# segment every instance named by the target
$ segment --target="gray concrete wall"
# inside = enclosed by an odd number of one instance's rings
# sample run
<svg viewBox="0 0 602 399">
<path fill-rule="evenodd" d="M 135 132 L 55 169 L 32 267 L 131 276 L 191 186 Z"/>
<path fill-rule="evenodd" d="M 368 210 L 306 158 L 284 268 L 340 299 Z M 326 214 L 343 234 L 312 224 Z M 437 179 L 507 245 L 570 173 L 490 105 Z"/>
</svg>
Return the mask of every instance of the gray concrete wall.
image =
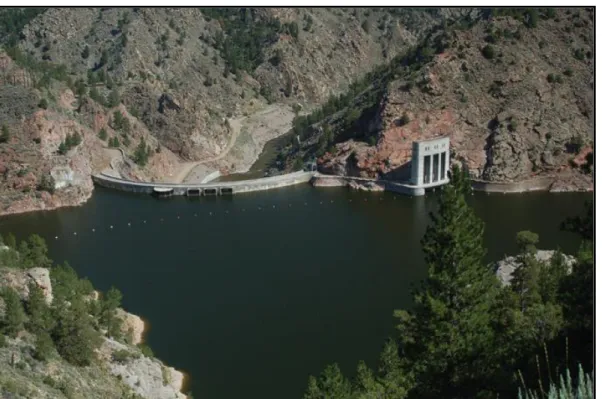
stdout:
<svg viewBox="0 0 602 399">
<path fill-rule="evenodd" d="M 553 177 L 544 177 L 540 178 L 510 183 L 504 183 L 490 182 L 478 180 L 471 180 L 472 188 L 477 191 L 504 193 L 518 193 L 530 191 L 540 191 L 549 190 L 550 187 L 555 180 Z"/>
<path fill-rule="evenodd" d="M 152 194 L 154 187 L 173 188 L 173 195 L 186 195 L 188 189 L 193 189 L 197 188 L 203 190 L 209 188 L 217 189 L 224 188 L 231 188 L 234 194 L 247 192 L 267 190 L 303 183 L 308 183 L 316 172 L 295 172 L 289 174 L 258 179 L 229 182 L 220 182 L 201 184 L 183 184 L 165 183 L 139 182 L 116 178 L 105 174 L 101 174 L 92 176 L 94 183 L 101 186 L 124 191 L 139 193 Z"/>
</svg>

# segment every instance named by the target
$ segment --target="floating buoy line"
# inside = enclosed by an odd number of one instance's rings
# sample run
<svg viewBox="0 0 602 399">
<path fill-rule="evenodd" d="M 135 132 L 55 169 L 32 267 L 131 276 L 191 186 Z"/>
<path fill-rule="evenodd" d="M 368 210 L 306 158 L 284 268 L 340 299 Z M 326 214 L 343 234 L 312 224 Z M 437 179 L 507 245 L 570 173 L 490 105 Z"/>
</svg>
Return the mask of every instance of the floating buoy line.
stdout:
<svg viewBox="0 0 602 399">
<path fill-rule="evenodd" d="M 220 214 L 225 214 L 236 213 L 237 209 L 228 209 L 221 211 L 209 211 L 205 214 L 210 217 Z M 279 206 L 272 204 L 271 208 L 268 206 L 257 206 L 257 211 L 261 212 L 265 210 L 275 210 L 286 209 L 286 205 Z M 135 221 L 129 221 L 125 223 L 127 227 L 134 227 L 138 224 L 147 224 L 147 222 L 152 223 L 152 219 L 143 219 L 138 223 Z M 317 201 L 317 205 L 331 204 L 335 204 L 336 200 L 330 200 L 326 201 Z M 175 220 L 185 220 L 187 219 L 186 215 L 177 214 L 173 216 Z M 383 201 L 385 198 L 381 196 L 381 197 L 371 199 L 370 203 Z M 87 231 L 95 234 L 99 229 L 99 232 L 101 227 L 97 226 Z M 197 212 L 190 214 L 190 217 L 198 217 L 204 214 Z M 369 204 L 368 198 L 364 197 L 359 203 Z M 164 222 L 167 218 L 161 217 L 162 218 L 154 219 L 160 223 Z M 114 230 L 117 226 L 111 223 L 108 227 L 109 230 Z M 78 237 L 78 232 L 76 231 L 71 232 L 72 237 Z M 238 212 L 246 212 L 248 208 L 239 208 Z M 58 235 L 54 235 L 54 240 L 59 240 L 62 238 Z M 294 203 L 288 203 L 288 208 L 293 208 Z M 349 203 L 354 202 L 350 197 L 348 200 Z M 303 205 L 308 207 L 308 202 L 304 202 Z M 391 199 L 396 200 L 397 196 L 393 196 Z"/>
</svg>

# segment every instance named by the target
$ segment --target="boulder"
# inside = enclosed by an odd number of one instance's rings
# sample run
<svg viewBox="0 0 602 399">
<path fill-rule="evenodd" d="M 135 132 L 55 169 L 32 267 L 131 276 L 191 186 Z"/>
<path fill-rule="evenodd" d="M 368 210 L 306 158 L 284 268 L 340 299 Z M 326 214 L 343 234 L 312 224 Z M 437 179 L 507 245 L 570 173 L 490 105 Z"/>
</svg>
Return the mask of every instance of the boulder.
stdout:
<svg viewBox="0 0 602 399">
<path fill-rule="evenodd" d="M 132 351 L 132 349 L 125 345 L 111 339 L 106 339 L 101 350 L 103 353 L 112 353 L 118 351 L 131 351 L 132 356 L 121 362 L 113 361 L 109 361 L 108 365 L 111 373 L 121 379 L 125 384 L 129 386 L 139 395 L 148 399 L 186 399 L 186 396 L 179 391 L 183 388 L 184 378 L 184 374 L 171 367 L 166 366 L 156 359 L 149 358 L 137 352 Z"/>
<path fill-rule="evenodd" d="M 495 263 L 496 275 L 501 282 L 503 286 L 509 286 L 512 280 L 512 274 L 519 265 L 519 259 L 515 256 L 509 256 Z M 535 256 L 536 260 L 545 264 L 543 265 L 549 265 L 551 259 L 556 251 L 550 250 L 538 250 Z M 568 264 L 570 272 L 572 266 L 575 264 L 576 260 L 573 256 L 562 254 L 565 261 Z"/>
<path fill-rule="evenodd" d="M 48 269 L 44 268 L 33 268 L 24 270 L 11 268 L 2 268 L 0 271 L 0 286 L 5 286 L 13 288 L 20 295 L 22 299 L 27 299 L 29 295 L 29 285 L 32 281 L 42 289 L 46 301 L 49 305 L 53 299 L 51 282 Z"/>
</svg>

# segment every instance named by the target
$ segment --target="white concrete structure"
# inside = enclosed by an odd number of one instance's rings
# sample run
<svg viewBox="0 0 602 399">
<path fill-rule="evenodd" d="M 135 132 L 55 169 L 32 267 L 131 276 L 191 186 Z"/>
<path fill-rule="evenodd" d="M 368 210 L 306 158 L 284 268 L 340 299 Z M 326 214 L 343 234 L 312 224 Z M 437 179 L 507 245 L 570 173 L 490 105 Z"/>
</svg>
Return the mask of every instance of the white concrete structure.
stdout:
<svg viewBox="0 0 602 399">
<path fill-rule="evenodd" d="M 412 149 L 411 178 L 411 184 L 418 187 L 423 188 L 433 187 L 445 184 L 449 182 L 448 175 L 450 160 L 450 142 L 449 137 L 437 137 L 437 138 L 414 142 Z"/>
</svg>

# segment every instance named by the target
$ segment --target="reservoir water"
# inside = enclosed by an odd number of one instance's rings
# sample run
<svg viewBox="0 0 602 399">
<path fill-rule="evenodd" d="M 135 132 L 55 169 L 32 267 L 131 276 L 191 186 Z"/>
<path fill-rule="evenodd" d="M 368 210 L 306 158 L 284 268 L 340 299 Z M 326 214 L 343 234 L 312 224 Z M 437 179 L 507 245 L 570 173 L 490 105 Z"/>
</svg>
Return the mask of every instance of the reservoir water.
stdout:
<svg viewBox="0 0 602 399">
<path fill-rule="evenodd" d="M 393 310 L 411 306 L 411 287 L 426 275 L 419 242 L 428 222 L 428 212 L 435 209 L 437 193 L 415 199 L 387 193 L 360 193 L 341 188 L 314 188 L 304 185 L 283 189 L 231 197 L 159 200 L 148 196 L 123 193 L 97 188 L 93 197 L 81 207 L 0 218 L 0 235 L 12 231 L 19 239 L 36 232 L 48 241 L 51 257 L 58 262 L 68 261 L 82 276 L 87 276 L 98 289 L 105 290 L 114 285 L 124 293 L 123 307 L 149 321 L 147 340 L 158 358 L 190 375 L 190 386 L 195 398 L 224 399 L 257 398 L 268 399 L 301 398 L 310 374 L 318 374 L 328 363 L 337 362 L 350 377 L 360 359 L 375 367 L 384 340 L 395 334 Z M 577 236 L 558 230 L 563 219 L 579 213 L 592 194 L 565 193 L 559 194 L 541 193 L 502 195 L 477 193 L 469 200 L 486 223 L 487 260 L 491 261 L 516 251 L 514 240 L 517 231 L 528 229 L 540 234 L 540 248 L 575 251 L 579 243 Z"/>
</svg>

